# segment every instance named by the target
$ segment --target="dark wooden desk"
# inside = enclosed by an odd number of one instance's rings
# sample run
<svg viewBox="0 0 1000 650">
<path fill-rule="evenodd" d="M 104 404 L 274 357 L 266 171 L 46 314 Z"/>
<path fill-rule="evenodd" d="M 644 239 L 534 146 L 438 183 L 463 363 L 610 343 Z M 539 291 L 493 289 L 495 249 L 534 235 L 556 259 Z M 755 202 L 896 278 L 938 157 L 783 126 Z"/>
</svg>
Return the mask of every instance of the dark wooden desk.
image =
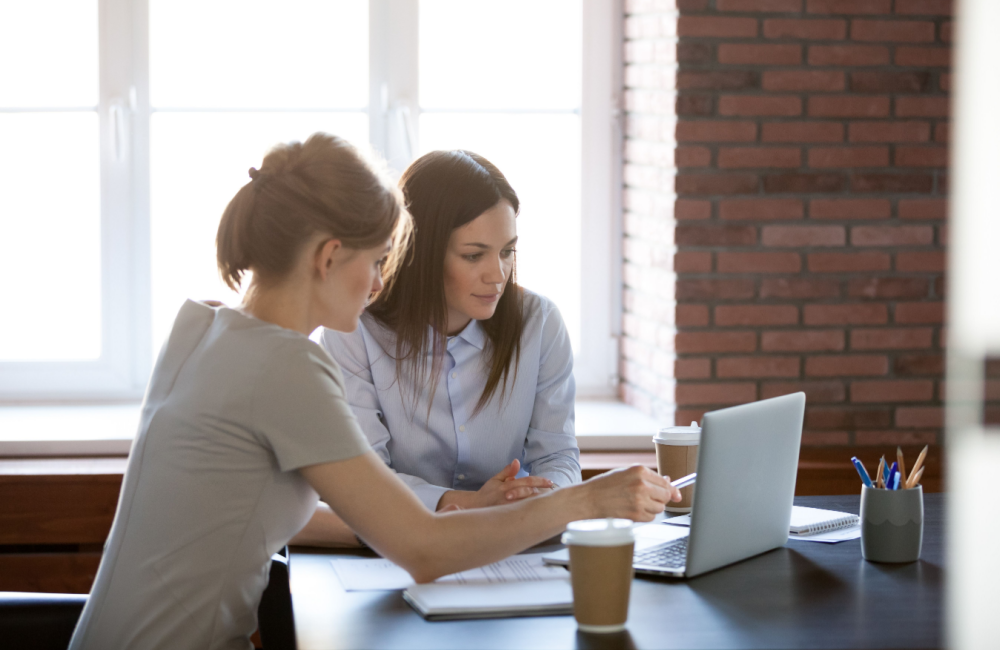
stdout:
<svg viewBox="0 0 1000 650">
<path fill-rule="evenodd" d="M 303 650 L 351 648 L 408 648 L 435 649 L 500 648 L 933 648 L 942 646 L 943 598 L 943 494 L 925 495 L 925 524 L 922 560 L 908 565 L 879 565 L 862 560 L 859 540 L 830 545 L 792 540 L 783 548 L 688 581 L 638 577 L 633 584 L 628 631 L 617 635 L 589 635 L 577 632 L 573 616 L 427 623 L 409 608 L 398 592 L 343 592 L 328 560 L 332 554 L 292 549 L 291 578 L 299 647 Z M 796 497 L 796 504 L 858 512 L 859 496 Z"/>
</svg>

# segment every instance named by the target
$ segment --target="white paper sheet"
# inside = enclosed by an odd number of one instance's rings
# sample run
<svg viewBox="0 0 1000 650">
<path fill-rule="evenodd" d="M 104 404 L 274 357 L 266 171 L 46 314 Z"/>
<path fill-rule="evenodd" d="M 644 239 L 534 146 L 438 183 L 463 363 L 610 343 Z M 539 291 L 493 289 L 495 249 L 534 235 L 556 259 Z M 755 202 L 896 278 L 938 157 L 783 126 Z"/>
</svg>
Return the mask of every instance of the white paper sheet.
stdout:
<svg viewBox="0 0 1000 650">
<path fill-rule="evenodd" d="M 515 583 L 554 579 L 565 579 L 567 574 L 563 567 L 550 566 L 543 563 L 541 553 L 514 555 L 486 566 L 442 577 L 436 583 L 487 584 Z M 405 570 L 386 559 L 361 559 L 337 558 L 330 561 L 345 591 L 385 590 L 399 590 L 415 584 L 412 578 Z"/>
<path fill-rule="evenodd" d="M 330 561 L 344 589 L 348 591 L 377 590 L 395 590 L 404 589 L 415 582 L 405 570 L 386 559 L 359 559 L 337 558 Z"/>
<path fill-rule="evenodd" d="M 685 514 L 679 516 L 667 518 L 666 517 L 663 521 L 664 524 L 689 527 L 691 524 L 691 514 Z"/>
</svg>

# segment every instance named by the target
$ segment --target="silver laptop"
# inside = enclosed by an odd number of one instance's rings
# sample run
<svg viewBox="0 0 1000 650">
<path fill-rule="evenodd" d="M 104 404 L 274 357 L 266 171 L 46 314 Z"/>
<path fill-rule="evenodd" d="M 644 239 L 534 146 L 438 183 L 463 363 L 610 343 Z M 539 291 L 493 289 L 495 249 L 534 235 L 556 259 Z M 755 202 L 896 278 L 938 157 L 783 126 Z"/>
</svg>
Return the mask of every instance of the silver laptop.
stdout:
<svg viewBox="0 0 1000 650">
<path fill-rule="evenodd" d="M 704 414 L 697 467 L 697 481 L 689 528 L 656 523 L 637 527 L 633 568 L 639 573 L 690 578 L 783 546 L 788 538 L 804 415 L 805 395 L 801 392 Z M 568 566 L 568 550 L 545 555 L 545 562 Z"/>
</svg>

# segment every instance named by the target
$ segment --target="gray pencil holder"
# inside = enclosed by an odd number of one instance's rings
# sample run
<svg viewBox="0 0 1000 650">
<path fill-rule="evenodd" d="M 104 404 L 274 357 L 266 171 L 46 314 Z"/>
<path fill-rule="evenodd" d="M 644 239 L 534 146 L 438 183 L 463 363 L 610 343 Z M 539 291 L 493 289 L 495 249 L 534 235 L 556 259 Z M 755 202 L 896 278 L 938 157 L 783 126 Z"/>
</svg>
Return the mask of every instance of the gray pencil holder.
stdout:
<svg viewBox="0 0 1000 650">
<path fill-rule="evenodd" d="M 911 489 L 891 490 L 862 487 L 860 512 L 861 526 L 861 544 L 863 557 L 869 561 L 892 563 L 914 562 L 919 559 L 922 543 L 923 521 L 923 508 L 922 487 L 919 485 Z"/>
</svg>

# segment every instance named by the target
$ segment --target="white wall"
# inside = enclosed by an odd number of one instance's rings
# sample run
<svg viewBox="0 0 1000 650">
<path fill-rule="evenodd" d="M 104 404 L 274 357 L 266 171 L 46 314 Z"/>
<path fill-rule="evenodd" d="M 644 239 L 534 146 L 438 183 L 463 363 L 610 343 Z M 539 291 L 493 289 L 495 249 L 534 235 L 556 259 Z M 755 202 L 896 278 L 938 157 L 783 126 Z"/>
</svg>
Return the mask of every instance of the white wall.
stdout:
<svg viewBox="0 0 1000 650">
<path fill-rule="evenodd" d="M 947 462 L 948 517 L 947 602 L 948 647 L 956 648 L 998 648 L 1000 637 L 1000 428 L 985 429 L 981 421 L 985 356 L 1000 356 L 1000 145 L 1000 75 L 996 74 L 1000 58 L 1000 3 L 996 0 L 958 0 L 955 75 L 951 215 L 948 277 Z"/>
</svg>

